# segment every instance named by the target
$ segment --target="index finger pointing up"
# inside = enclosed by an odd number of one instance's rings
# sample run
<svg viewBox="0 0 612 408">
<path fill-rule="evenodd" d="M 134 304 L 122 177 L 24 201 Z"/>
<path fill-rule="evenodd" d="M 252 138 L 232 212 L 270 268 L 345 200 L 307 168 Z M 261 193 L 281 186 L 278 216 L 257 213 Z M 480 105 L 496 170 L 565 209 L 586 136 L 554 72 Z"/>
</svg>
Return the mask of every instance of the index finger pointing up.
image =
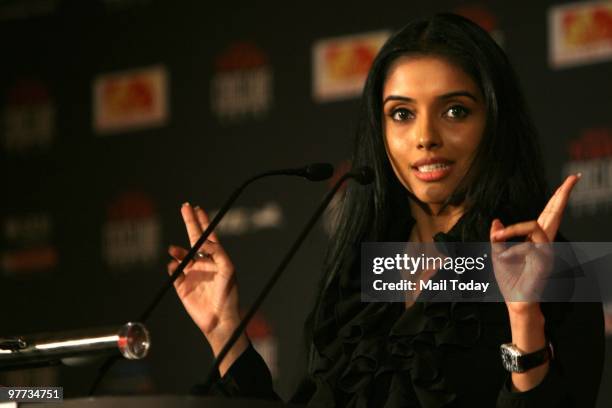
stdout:
<svg viewBox="0 0 612 408">
<path fill-rule="evenodd" d="M 553 241 L 556 235 L 562 220 L 562 217 L 568 201 L 570 193 L 575 185 L 581 177 L 581 173 L 568 176 L 560 187 L 555 192 L 538 218 L 537 222 L 544 231 L 550 241 Z"/>
</svg>

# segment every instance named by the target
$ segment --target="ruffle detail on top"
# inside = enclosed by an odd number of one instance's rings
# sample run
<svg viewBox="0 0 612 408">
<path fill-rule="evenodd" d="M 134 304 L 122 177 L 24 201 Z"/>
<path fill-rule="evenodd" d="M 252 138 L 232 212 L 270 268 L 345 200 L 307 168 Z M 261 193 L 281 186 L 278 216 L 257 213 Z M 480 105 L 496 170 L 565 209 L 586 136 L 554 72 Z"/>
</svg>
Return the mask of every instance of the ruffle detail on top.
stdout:
<svg viewBox="0 0 612 408">
<path fill-rule="evenodd" d="M 359 292 L 336 304 L 336 320 L 347 322 L 338 330 L 338 338 L 322 350 L 320 364 L 314 374 L 335 393 L 337 406 L 356 407 L 441 407 L 450 405 L 456 398 L 456 394 L 445 381 L 441 367 L 447 347 L 470 347 L 479 340 L 481 330 L 478 306 L 471 303 L 434 303 L 420 302 L 407 309 L 400 303 L 361 303 Z M 347 313 L 351 313 L 353 318 L 347 319 Z M 355 308 L 361 309 L 355 314 Z"/>
</svg>

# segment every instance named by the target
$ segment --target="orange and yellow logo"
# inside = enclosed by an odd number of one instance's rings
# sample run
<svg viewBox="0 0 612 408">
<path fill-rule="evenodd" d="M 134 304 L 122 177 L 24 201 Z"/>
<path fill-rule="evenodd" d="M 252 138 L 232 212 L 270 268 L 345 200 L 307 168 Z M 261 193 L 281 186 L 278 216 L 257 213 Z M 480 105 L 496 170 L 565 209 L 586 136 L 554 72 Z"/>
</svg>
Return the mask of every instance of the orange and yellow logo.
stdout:
<svg viewBox="0 0 612 408">
<path fill-rule="evenodd" d="M 168 114 L 167 103 L 167 77 L 165 69 L 159 66 L 149 68 L 101 75 L 94 82 L 94 129 L 100 133 L 105 133 L 133 128 L 140 128 L 158 126 L 166 122 Z"/>
<path fill-rule="evenodd" d="M 371 65 L 378 51 L 390 34 L 386 31 L 382 31 L 330 39 L 320 40 L 313 46 L 313 94 L 315 99 L 319 101 L 328 101 L 353 97 L 360 94 Z"/>
<path fill-rule="evenodd" d="M 549 14 L 549 26 L 550 60 L 551 65 L 556 68 L 602 61 L 612 59 L 612 1 L 580 3 L 558 6 L 551 8 Z"/>
</svg>

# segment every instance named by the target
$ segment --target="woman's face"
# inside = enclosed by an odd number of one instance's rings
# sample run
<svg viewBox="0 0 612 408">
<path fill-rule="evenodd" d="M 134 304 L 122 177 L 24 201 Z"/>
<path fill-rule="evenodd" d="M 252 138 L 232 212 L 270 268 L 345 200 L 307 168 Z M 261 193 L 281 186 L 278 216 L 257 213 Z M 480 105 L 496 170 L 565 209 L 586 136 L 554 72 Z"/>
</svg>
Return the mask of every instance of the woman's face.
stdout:
<svg viewBox="0 0 612 408">
<path fill-rule="evenodd" d="M 394 171 L 401 183 L 421 201 L 427 204 L 434 210 L 448 198 L 467 171 L 483 135 L 486 121 L 486 111 L 482 95 L 476 83 L 460 68 L 439 57 L 423 56 L 408 56 L 398 58 L 391 66 L 383 88 L 383 126 L 386 150 Z"/>
</svg>

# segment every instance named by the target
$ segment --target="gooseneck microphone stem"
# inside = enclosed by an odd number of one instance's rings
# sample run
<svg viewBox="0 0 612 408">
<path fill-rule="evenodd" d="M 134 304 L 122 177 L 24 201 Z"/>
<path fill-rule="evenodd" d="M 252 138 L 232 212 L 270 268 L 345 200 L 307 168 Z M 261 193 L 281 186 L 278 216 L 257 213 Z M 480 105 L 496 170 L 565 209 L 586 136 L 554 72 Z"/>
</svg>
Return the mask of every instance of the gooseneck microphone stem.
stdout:
<svg viewBox="0 0 612 408">
<path fill-rule="evenodd" d="M 305 177 L 312 181 L 316 181 L 323 180 L 330 177 L 333 172 L 333 168 L 330 164 L 321 163 L 311 165 L 298 169 L 273 170 L 261 173 L 248 179 L 233 192 L 220 209 L 197 241 L 191 248 L 176 269 L 157 293 L 141 316 L 139 322 L 145 323 L 153 311 L 162 299 L 165 294 L 183 272 L 185 268 L 191 261 L 230 208 L 246 187 L 255 181 L 269 176 L 284 175 L 296 175 Z"/>
<path fill-rule="evenodd" d="M 355 178 L 362 184 L 369 184 L 372 180 L 373 176 L 370 168 L 363 168 L 358 171 L 344 174 L 326 195 L 280 263 L 261 291 L 259 295 L 248 310 L 228 340 L 215 359 L 203 386 L 206 394 L 210 389 L 218 377 L 218 370 L 221 363 L 245 330 L 249 322 L 270 292 L 303 242 L 306 237 L 327 207 L 342 184 L 349 178 Z"/>
</svg>

